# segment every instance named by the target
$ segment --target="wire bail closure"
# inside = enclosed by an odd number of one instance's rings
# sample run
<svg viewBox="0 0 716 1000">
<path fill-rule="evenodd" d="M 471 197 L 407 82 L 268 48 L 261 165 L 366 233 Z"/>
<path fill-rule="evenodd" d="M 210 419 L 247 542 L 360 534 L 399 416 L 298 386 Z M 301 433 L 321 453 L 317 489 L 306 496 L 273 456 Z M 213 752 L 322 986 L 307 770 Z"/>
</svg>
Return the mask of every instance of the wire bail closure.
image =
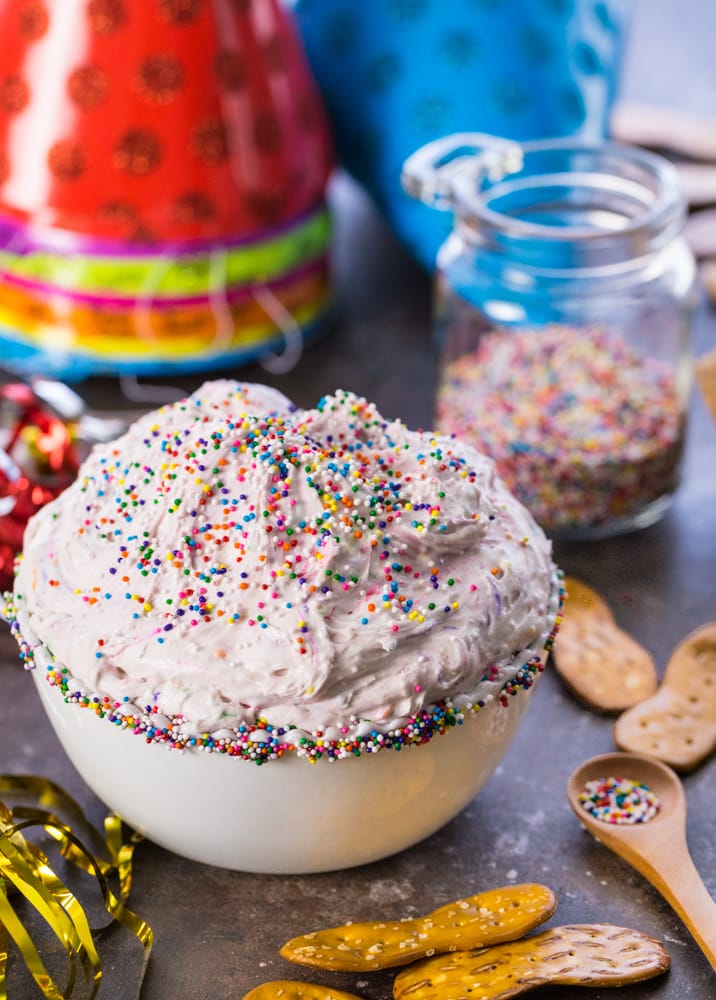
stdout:
<svg viewBox="0 0 716 1000">
<path fill-rule="evenodd" d="M 443 137 L 426 144 L 417 150 L 404 162 L 401 174 L 401 185 L 408 195 L 434 208 L 442 210 L 450 210 L 454 207 L 456 186 L 469 182 L 479 182 L 483 176 L 494 182 L 505 176 L 519 171 L 523 164 L 523 149 L 518 143 L 485 133 L 467 132 Z"/>
</svg>

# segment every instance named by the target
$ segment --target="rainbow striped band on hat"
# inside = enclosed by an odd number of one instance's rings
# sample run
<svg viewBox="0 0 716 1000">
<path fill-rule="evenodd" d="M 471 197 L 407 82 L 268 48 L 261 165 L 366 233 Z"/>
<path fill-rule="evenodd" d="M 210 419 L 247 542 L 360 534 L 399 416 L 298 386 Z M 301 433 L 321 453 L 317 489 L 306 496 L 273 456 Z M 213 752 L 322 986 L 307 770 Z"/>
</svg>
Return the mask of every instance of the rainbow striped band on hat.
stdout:
<svg viewBox="0 0 716 1000">
<path fill-rule="evenodd" d="M 329 216 L 324 204 L 248 240 L 220 240 L 130 245 L 84 237 L 67 231 L 39 230 L 0 217 L 0 347 L 5 367 L 23 373 L 41 372 L 70 380 L 101 374 L 157 374 L 208 369 L 252 360 L 280 346 L 285 334 L 266 310 L 262 293 L 268 291 L 299 327 L 308 340 L 328 310 L 330 293 L 327 255 L 330 233 Z"/>
</svg>

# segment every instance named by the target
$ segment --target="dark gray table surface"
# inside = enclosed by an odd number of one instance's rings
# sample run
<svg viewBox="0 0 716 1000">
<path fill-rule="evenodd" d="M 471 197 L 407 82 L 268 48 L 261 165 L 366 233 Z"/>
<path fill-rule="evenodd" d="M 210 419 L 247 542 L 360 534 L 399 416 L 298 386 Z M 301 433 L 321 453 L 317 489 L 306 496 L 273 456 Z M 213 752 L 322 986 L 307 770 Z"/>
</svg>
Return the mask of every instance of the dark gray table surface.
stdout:
<svg viewBox="0 0 716 1000">
<path fill-rule="evenodd" d="M 308 929 L 353 920 L 415 915 L 483 888 L 519 881 L 543 881 L 557 892 L 560 907 L 552 923 L 609 922 L 636 927 L 665 941 L 673 959 L 670 975 L 628 990 L 545 989 L 534 996 L 607 1000 L 630 996 L 678 1000 L 706 1000 L 716 997 L 716 978 L 678 918 L 648 883 L 581 830 L 567 803 L 564 786 L 574 766 L 593 754 L 612 750 L 612 721 L 582 708 L 566 691 L 550 668 L 538 685 L 526 722 L 494 778 L 460 816 L 428 840 L 392 859 L 342 873 L 289 877 L 226 872 L 183 860 L 145 841 L 137 850 L 131 906 L 152 925 L 157 939 L 142 993 L 144 1000 L 240 998 L 251 987 L 272 978 L 313 978 L 373 1000 L 390 997 L 391 974 L 318 976 L 281 960 L 277 951 L 285 939 Z M 372 397 L 387 416 L 401 416 L 411 427 L 430 425 L 435 366 L 430 332 L 428 279 L 397 248 L 363 197 L 341 181 L 336 194 L 339 207 L 335 246 L 339 315 L 334 331 L 308 351 L 291 374 L 273 378 L 257 367 L 224 373 L 275 384 L 302 405 L 312 404 L 325 392 L 340 386 Z M 716 618 L 716 432 L 698 393 L 694 394 L 683 482 L 673 507 L 661 523 L 643 532 L 602 542 L 556 546 L 556 558 L 566 572 L 582 577 L 606 595 L 619 622 L 651 651 L 661 672 L 674 645 L 691 629 Z M 38 773 L 62 783 L 98 822 L 105 811 L 75 773 L 49 728 L 32 685 L 18 663 L 13 645 L 4 628 L 0 634 L 0 773 Z M 685 779 L 690 849 L 711 894 L 716 896 L 716 761 L 714 757 Z M 140 948 L 122 930 L 109 935 L 104 946 L 107 980 L 100 995 L 122 1000 L 135 997 Z M 716 315 L 703 304 L 697 320 L 696 347 L 698 354 L 716 343 Z M 10 969 L 10 1000 L 26 1000 L 39 995 L 14 958 Z M 92 404 L 120 401 L 116 383 L 98 380 L 82 389 Z M 185 378 L 177 384 L 191 390 L 199 380 Z M 191 808 L 190 790 L 176 812 Z M 247 822 L 260 822 L 247 803 Z"/>
</svg>

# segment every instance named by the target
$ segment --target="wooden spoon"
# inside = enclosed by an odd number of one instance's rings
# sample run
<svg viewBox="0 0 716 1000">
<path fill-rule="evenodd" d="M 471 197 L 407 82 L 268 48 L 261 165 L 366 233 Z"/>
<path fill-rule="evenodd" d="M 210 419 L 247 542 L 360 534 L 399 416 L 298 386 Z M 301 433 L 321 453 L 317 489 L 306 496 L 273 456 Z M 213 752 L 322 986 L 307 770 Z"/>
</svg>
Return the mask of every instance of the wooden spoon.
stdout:
<svg viewBox="0 0 716 1000">
<path fill-rule="evenodd" d="M 632 753 L 611 753 L 591 758 L 576 769 L 569 779 L 567 790 L 569 802 L 580 821 L 595 838 L 625 860 L 655 886 L 677 913 L 691 933 L 712 966 L 716 971 L 716 904 L 707 891 L 690 856 L 686 839 L 686 803 L 682 785 L 675 772 L 654 758 Z M 588 782 L 608 777 L 619 777 L 647 785 L 660 801 L 660 810 L 651 820 L 637 824 L 614 825 L 598 819 L 585 810 L 578 798 Z"/>
</svg>

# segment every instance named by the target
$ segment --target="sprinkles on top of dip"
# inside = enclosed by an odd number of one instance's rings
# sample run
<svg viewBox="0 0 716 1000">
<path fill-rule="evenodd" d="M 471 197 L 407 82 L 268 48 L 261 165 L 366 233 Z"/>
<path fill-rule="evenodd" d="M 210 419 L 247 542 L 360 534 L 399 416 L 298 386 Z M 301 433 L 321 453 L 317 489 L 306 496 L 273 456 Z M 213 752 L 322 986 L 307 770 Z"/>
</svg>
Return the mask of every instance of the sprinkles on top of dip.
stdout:
<svg viewBox="0 0 716 1000">
<path fill-rule="evenodd" d="M 660 801 L 647 785 L 627 778 L 609 776 L 588 781 L 579 797 L 579 802 L 586 811 L 599 821 L 615 825 L 630 825 L 648 822 L 656 816 L 660 808 Z"/>
<path fill-rule="evenodd" d="M 300 410 L 275 389 L 216 380 L 186 399 L 144 416 L 115 442 L 95 447 L 72 486 L 30 522 L 8 612 L 28 667 L 40 664 L 66 697 L 151 740 L 182 748 L 198 746 L 263 762 L 292 749 L 315 760 L 424 742 L 493 698 L 505 699 L 531 684 L 556 625 L 561 589 L 546 536 L 496 475 L 493 463 L 469 446 L 383 418 L 373 403 L 344 390 L 323 398 L 313 410 Z"/>
</svg>

